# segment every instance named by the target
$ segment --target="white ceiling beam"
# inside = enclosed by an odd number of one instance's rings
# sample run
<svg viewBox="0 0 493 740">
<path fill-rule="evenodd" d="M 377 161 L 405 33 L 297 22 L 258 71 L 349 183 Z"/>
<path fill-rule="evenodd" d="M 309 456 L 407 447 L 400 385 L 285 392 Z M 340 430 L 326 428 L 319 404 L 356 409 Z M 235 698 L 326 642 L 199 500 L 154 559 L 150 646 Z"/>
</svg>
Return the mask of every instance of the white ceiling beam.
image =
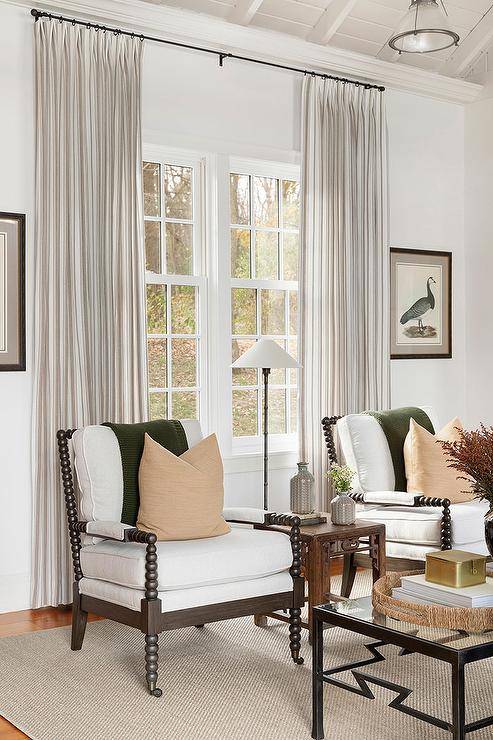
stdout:
<svg viewBox="0 0 493 740">
<path fill-rule="evenodd" d="M 324 12 L 317 23 L 307 36 L 307 40 L 316 43 L 326 45 L 338 30 L 356 4 L 357 0 L 331 0 L 330 4 Z"/>
<path fill-rule="evenodd" d="M 475 61 L 482 51 L 490 45 L 493 38 L 493 11 L 491 7 L 483 18 L 478 24 L 460 44 L 451 56 L 439 69 L 439 73 L 444 75 L 458 77 L 466 71 L 469 65 Z"/>
<path fill-rule="evenodd" d="M 263 1 L 264 0 L 237 0 L 228 18 L 231 22 L 243 25 L 249 25 Z"/>
</svg>

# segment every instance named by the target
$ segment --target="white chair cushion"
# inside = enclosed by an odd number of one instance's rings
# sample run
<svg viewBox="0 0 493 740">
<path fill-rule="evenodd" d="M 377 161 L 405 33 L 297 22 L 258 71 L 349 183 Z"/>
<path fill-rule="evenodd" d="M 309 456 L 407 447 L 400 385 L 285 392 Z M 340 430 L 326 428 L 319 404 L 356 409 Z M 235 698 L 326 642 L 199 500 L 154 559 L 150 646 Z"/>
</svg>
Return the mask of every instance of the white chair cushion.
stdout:
<svg viewBox="0 0 493 740">
<path fill-rule="evenodd" d="M 416 508 L 400 506 L 357 505 L 358 518 L 385 524 L 387 543 L 396 542 L 427 547 L 434 549 L 440 548 L 440 543 L 442 511 L 441 507 L 430 507 Z M 484 540 L 484 516 L 488 509 L 486 502 L 474 501 L 451 505 L 450 510 L 452 522 L 452 546 L 460 549 L 469 548 L 470 543 L 476 543 Z"/>
<path fill-rule="evenodd" d="M 375 418 L 367 414 L 349 414 L 337 422 L 337 431 L 343 455 L 347 465 L 355 471 L 356 475 L 353 484 L 353 490 L 361 492 L 391 491 L 395 489 L 395 477 L 390 450 L 385 435 L 381 426 Z M 436 415 L 430 407 L 421 406 L 422 410 L 427 413 L 435 429 L 438 428 Z"/>
<path fill-rule="evenodd" d="M 121 518 L 123 495 L 123 476 L 121 458 L 118 442 L 114 432 L 108 427 L 100 425 L 92 425 L 77 430 L 72 437 L 74 456 L 74 463 L 80 492 L 79 509 L 81 519 L 85 521 L 99 520 L 119 522 Z"/>
<path fill-rule="evenodd" d="M 256 597 L 292 591 L 293 585 L 292 578 L 287 570 L 277 574 L 255 579 L 170 591 L 159 591 L 162 611 L 167 612 Z M 144 596 L 144 590 L 129 588 L 104 581 L 84 577 L 79 583 L 80 593 L 91 596 L 138 611 L 141 609 L 141 600 Z"/>
<path fill-rule="evenodd" d="M 164 591 L 205 586 L 259 578 L 288 570 L 292 563 L 292 551 L 289 537 L 280 532 L 254 530 L 241 527 L 232 527 L 230 532 L 218 537 L 185 541 L 158 542 L 158 588 Z M 107 581 L 130 588 L 143 589 L 145 579 L 145 544 L 104 541 L 86 547 L 81 550 L 81 565 L 84 576 Z"/>
<path fill-rule="evenodd" d="M 389 447 L 384 433 L 381 426 L 372 416 L 363 414 L 349 414 L 337 422 L 337 430 L 344 458 L 347 464 L 356 474 L 353 484 L 353 490 L 361 492 L 386 491 L 395 490 L 395 476 Z"/>
<path fill-rule="evenodd" d="M 73 436 L 74 463 L 80 491 L 79 511 L 81 519 L 85 521 L 101 520 L 119 522 L 121 518 L 123 495 L 123 476 L 121 458 L 117 437 L 110 428 L 100 425 L 91 425 L 77 430 Z M 181 420 L 187 439 L 188 446 L 193 447 L 202 437 L 200 422 L 193 420 Z"/>
</svg>

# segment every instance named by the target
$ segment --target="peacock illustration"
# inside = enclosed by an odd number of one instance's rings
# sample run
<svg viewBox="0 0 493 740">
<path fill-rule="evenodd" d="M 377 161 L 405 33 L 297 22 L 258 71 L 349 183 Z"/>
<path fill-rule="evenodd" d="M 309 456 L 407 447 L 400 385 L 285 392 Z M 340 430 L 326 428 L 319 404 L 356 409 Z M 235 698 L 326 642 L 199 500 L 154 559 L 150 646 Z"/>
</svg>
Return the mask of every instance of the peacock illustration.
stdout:
<svg viewBox="0 0 493 740">
<path fill-rule="evenodd" d="M 403 325 L 414 319 L 418 319 L 418 329 L 420 333 L 424 333 L 424 328 L 422 320 L 422 316 L 435 307 L 435 298 L 431 290 L 430 283 L 437 284 L 433 277 L 429 277 L 427 281 L 427 295 L 417 300 L 401 317 L 400 322 Z"/>
</svg>

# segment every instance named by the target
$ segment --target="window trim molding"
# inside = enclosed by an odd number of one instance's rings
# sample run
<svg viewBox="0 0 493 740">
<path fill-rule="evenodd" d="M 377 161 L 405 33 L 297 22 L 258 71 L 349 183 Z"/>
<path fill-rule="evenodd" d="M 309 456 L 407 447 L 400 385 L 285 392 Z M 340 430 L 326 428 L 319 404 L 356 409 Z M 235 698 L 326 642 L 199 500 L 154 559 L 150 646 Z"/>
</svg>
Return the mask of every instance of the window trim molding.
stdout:
<svg viewBox="0 0 493 740">
<path fill-rule="evenodd" d="M 230 173 L 275 178 L 279 180 L 295 180 L 301 183 L 301 170 L 300 165 L 269 160 L 231 156 L 228 158 L 227 185 L 227 196 L 225 203 L 221 204 L 226 212 L 222 217 L 226 224 L 222 240 L 223 248 L 223 260 L 228 266 L 228 304 L 229 346 L 230 350 L 232 337 L 231 316 L 231 288 L 277 289 L 295 291 L 299 291 L 299 281 L 293 281 L 257 279 L 259 278 L 243 279 L 231 277 L 230 264 L 230 229 L 235 226 L 230 223 L 230 204 L 229 181 Z M 257 455 L 261 454 L 263 439 L 262 435 L 239 437 L 233 437 L 232 426 L 232 395 L 233 389 L 241 390 L 242 386 L 233 386 L 229 360 L 227 377 L 223 380 L 228 384 L 230 391 L 230 415 L 229 438 L 231 456 Z M 299 435 L 290 433 L 282 434 L 269 433 L 269 445 L 271 452 L 291 454 L 299 450 Z M 270 230 L 279 233 L 282 227 L 277 227 Z M 284 229 L 284 231 L 299 232 L 301 230 Z M 288 393 L 290 386 L 288 382 L 285 386 Z M 249 228 L 254 228 L 251 223 Z M 262 227 L 263 231 L 269 230 Z"/>
<path fill-rule="evenodd" d="M 206 270 L 207 266 L 206 258 L 207 254 L 206 235 L 206 211 L 204 203 L 205 195 L 204 179 L 205 161 L 204 155 L 195 151 L 181 150 L 171 147 L 142 144 L 142 161 L 158 162 L 163 166 L 168 163 L 193 168 L 192 206 L 193 240 L 193 275 L 178 275 L 163 273 L 159 274 L 145 270 L 145 287 L 149 284 L 186 285 L 198 287 L 199 305 L 196 313 L 197 331 L 185 337 L 196 338 L 198 343 L 197 360 L 197 378 L 198 406 L 200 422 L 204 430 L 208 429 L 209 402 L 207 386 L 208 376 L 208 297 Z M 146 397 L 152 388 L 147 382 L 147 322 L 143 350 L 146 360 Z M 166 219 L 162 215 L 159 217 L 144 217 L 145 220 L 153 220 L 166 223 Z M 161 180 L 161 208 L 163 204 L 162 184 Z M 166 392 L 172 392 L 173 385 Z M 188 222 L 184 219 L 175 222 Z M 186 392 L 188 388 L 182 388 Z"/>
</svg>

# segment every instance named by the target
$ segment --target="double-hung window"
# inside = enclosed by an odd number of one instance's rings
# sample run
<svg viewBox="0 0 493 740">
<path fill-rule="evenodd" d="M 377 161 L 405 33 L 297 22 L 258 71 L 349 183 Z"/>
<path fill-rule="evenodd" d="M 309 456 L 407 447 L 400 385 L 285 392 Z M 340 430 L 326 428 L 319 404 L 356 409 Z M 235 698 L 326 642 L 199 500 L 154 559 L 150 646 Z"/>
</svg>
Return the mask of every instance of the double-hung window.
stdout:
<svg viewBox="0 0 493 740">
<path fill-rule="evenodd" d="M 274 340 L 293 357 L 298 358 L 298 270 L 300 211 L 299 169 L 292 165 L 246 160 L 222 159 L 212 155 L 194 155 L 148 146 L 143 165 L 146 270 L 148 397 L 149 418 L 197 418 L 208 432 L 206 412 L 209 408 L 214 424 L 227 454 L 259 450 L 262 431 L 263 384 L 261 371 L 254 369 L 232 369 L 228 366 L 263 336 Z M 294 450 L 297 445 L 298 411 L 298 370 L 272 369 L 269 380 L 269 428 L 273 450 Z M 205 233 L 208 237 L 208 256 L 205 252 Z M 206 283 L 206 264 L 211 272 Z M 208 355 L 206 341 L 208 332 L 210 338 Z M 207 286 L 215 293 L 207 297 Z M 206 160 L 210 166 L 205 173 Z"/>
<path fill-rule="evenodd" d="M 201 360 L 203 353 L 206 301 L 203 267 L 202 202 L 202 163 L 200 158 L 171 156 L 157 149 L 146 151 L 146 159 L 143 164 L 146 276 L 148 391 L 149 418 L 188 418 L 203 419 L 205 406 L 203 395 L 204 375 Z"/>
<path fill-rule="evenodd" d="M 232 362 L 263 336 L 273 339 L 292 356 L 298 357 L 298 268 L 300 213 L 300 190 L 297 170 L 288 166 L 232 161 L 230 177 L 230 229 Z M 233 369 L 232 374 L 232 416 L 233 450 L 258 446 L 263 420 L 262 413 L 263 393 L 261 371 L 254 369 Z M 277 447 L 282 448 L 294 447 L 298 421 L 298 370 L 273 369 L 269 379 L 269 432 L 277 437 Z"/>
</svg>

